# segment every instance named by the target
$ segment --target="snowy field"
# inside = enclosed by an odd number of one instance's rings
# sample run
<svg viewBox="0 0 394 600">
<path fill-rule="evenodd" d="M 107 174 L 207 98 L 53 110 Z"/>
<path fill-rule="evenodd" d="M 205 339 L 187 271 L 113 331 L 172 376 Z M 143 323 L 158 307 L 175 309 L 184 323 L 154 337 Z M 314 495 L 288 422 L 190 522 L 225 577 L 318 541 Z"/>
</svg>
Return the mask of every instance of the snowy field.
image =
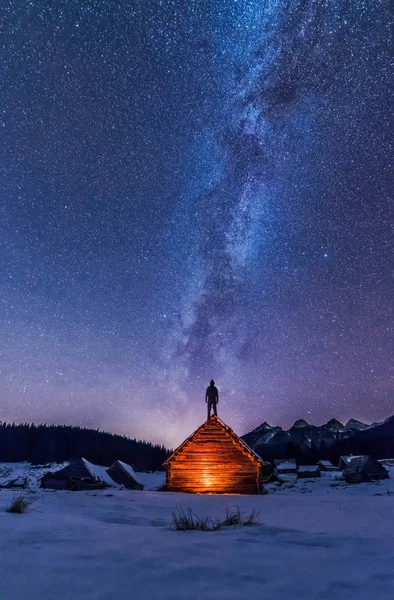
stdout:
<svg viewBox="0 0 394 600">
<path fill-rule="evenodd" d="M 20 486 L 24 486 L 30 490 L 40 490 L 40 479 L 49 471 L 56 471 L 68 465 L 68 462 L 60 463 L 54 463 L 43 466 L 34 466 L 27 462 L 21 462 L 19 463 L 0 463 L 0 488 L 5 487 L 13 483 Z M 161 487 L 165 481 L 165 472 L 138 472 L 138 474 L 133 472 L 133 475 L 137 478 L 139 483 L 143 484 L 145 490 L 155 490 Z M 100 476 L 106 475 L 105 471 L 107 467 L 102 467 L 88 463 L 94 469 L 96 469 Z M 112 479 L 104 477 L 106 481 Z M 115 486 L 119 486 L 112 481 Z"/>
<path fill-rule="evenodd" d="M 394 478 L 374 484 L 345 485 L 323 477 L 316 481 L 299 480 L 293 488 L 290 483 L 278 488 L 268 485 L 269 493 L 261 496 L 197 496 L 171 493 L 118 490 L 81 492 L 39 490 L 27 493 L 37 498 L 34 507 L 21 516 L 4 512 L 15 492 L 9 490 L 0 490 L 0 600 L 91 600 L 158 600 L 197 599 L 238 600 L 251 598 L 269 600 L 349 600 L 394 599 Z M 222 517 L 226 506 L 238 505 L 243 511 L 260 510 L 260 525 L 214 532 L 180 532 L 171 530 L 172 513 L 178 504 L 192 509 L 200 516 Z"/>
</svg>

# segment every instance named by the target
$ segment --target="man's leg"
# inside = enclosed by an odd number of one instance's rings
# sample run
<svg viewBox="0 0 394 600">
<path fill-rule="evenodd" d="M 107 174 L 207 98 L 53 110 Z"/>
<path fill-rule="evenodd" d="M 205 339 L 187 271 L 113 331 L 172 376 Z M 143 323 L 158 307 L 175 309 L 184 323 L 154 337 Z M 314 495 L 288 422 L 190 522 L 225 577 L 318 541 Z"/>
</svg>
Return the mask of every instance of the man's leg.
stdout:
<svg viewBox="0 0 394 600">
<path fill-rule="evenodd" d="M 217 402 L 214 402 L 213 405 L 214 415 L 217 416 Z"/>
<path fill-rule="evenodd" d="M 211 409 L 211 403 L 212 402 L 208 401 L 207 406 L 207 418 L 209 421 Z"/>
</svg>

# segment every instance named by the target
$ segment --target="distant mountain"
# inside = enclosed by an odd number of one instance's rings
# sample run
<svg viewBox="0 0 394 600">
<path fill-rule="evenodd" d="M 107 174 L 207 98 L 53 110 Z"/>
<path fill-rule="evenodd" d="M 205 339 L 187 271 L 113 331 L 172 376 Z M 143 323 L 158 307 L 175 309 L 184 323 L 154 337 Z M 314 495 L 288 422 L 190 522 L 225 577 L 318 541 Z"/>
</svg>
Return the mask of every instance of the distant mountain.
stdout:
<svg viewBox="0 0 394 600">
<path fill-rule="evenodd" d="M 368 425 L 356 419 L 350 419 L 345 425 L 336 419 L 332 419 L 325 424 L 318 426 L 310 424 L 305 419 L 298 419 L 287 431 L 278 426 L 271 426 L 266 422 L 244 435 L 243 438 L 249 446 L 266 460 L 271 460 L 275 458 L 295 458 L 301 463 L 313 463 L 320 459 L 330 459 L 336 464 L 341 454 L 373 454 L 378 458 L 394 456 L 394 416 L 381 423 L 376 423 Z"/>
<path fill-rule="evenodd" d="M 347 429 L 356 430 L 362 430 L 367 429 L 368 425 L 356 419 L 350 419 L 345 425 L 346 430 Z M 379 423 L 375 423 L 372 425 L 376 425 Z"/>
<path fill-rule="evenodd" d="M 305 427 L 309 427 L 310 425 L 308 422 L 303 419 L 296 420 L 292 427 L 294 428 Z"/>
</svg>

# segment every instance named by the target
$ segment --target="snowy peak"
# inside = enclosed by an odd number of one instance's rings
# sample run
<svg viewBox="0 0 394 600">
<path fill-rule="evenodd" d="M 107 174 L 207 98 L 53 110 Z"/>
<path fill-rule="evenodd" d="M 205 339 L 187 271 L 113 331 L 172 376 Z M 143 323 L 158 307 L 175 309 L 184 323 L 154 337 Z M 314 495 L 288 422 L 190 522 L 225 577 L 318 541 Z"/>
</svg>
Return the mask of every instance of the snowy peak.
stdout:
<svg viewBox="0 0 394 600">
<path fill-rule="evenodd" d="M 367 429 L 368 425 L 356 419 L 351 418 L 345 425 L 346 430 L 347 429 L 356 430 L 362 430 Z"/>
<path fill-rule="evenodd" d="M 253 430 L 243 436 L 244 441 L 249 445 L 253 447 L 271 442 L 275 440 L 277 436 L 286 435 L 281 427 L 269 425 L 266 421 L 260 425 Z"/>
<path fill-rule="evenodd" d="M 361 454 L 366 446 L 358 445 L 363 440 L 375 439 L 379 441 L 383 438 L 394 439 L 394 415 L 380 423 L 368 425 L 354 418 L 349 419 L 344 426 L 336 417 L 321 425 L 312 425 L 304 419 L 297 419 L 289 430 L 285 430 L 278 426 L 270 426 L 266 421 L 252 431 L 242 436 L 248 445 L 259 454 L 266 456 L 267 454 L 272 458 L 281 458 L 287 456 L 287 452 L 291 451 L 296 447 L 310 459 L 311 451 L 317 454 L 321 451 L 323 455 L 318 458 L 325 458 L 324 453 L 335 444 L 343 440 L 349 440 L 355 449 L 354 453 Z M 289 449 L 289 444 L 293 445 Z"/>
<path fill-rule="evenodd" d="M 298 428 L 309 427 L 310 425 L 306 420 L 302 419 L 297 419 L 299 420 L 296 420 L 291 429 L 296 428 Z"/>
<path fill-rule="evenodd" d="M 345 429 L 344 425 L 339 421 L 336 419 L 334 418 L 327 422 L 327 423 L 325 426 L 330 429 L 336 431 Z"/>
<path fill-rule="evenodd" d="M 272 426 L 265 421 L 253 431 L 256 431 L 254 432 L 260 431 L 258 432 L 265 431 L 272 429 Z"/>
</svg>

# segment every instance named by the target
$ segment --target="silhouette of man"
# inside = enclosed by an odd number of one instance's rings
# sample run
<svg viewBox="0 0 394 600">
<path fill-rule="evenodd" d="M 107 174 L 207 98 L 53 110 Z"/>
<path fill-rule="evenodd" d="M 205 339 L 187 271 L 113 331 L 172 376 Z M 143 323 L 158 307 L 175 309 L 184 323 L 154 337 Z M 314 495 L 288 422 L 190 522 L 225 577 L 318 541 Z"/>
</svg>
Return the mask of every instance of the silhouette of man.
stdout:
<svg viewBox="0 0 394 600">
<path fill-rule="evenodd" d="M 209 385 L 206 391 L 205 400 L 207 404 L 207 410 L 208 408 L 207 417 L 209 419 L 211 415 L 211 409 L 213 409 L 213 413 L 217 416 L 217 406 L 219 399 L 218 389 L 216 388 L 214 380 L 211 380 Z"/>
</svg>

